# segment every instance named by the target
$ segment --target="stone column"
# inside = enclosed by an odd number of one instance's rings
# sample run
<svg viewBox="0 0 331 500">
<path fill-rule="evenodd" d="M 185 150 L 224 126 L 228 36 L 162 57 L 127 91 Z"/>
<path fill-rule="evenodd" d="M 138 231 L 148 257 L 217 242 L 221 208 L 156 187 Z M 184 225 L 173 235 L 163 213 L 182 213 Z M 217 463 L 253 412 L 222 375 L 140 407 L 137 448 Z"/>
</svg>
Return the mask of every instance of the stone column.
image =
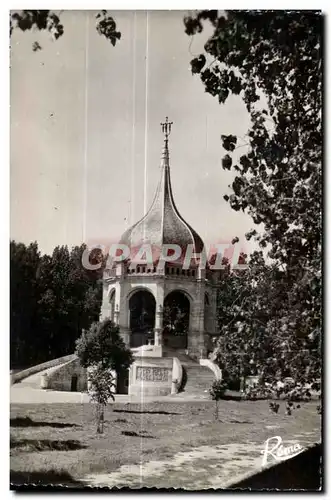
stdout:
<svg viewBox="0 0 331 500">
<path fill-rule="evenodd" d="M 114 323 L 117 325 L 119 325 L 119 314 L 120 316 L 119 305 L 117 304 L 115 305 L 114 318 Z"/>
<path fill-rule="evenodd" d="M 188 342 L 188 347 L 189 353 L 198 359 L 205 357 L 204 326 L 204 294 L 199 294 L 196 299 L 192 305 L 191 319 L 190 324 L 190 328 Z"/>
<path fill-rule="evenodd" d="M 128 327 L 121 326 L 120 328 L 120 332 L 122 339 L 127 347 L 130 347 L 130 331 Z"/>
<path fill-rule="evenodd" d="M 159 303 L 156 308 L 155 320 L 154 335 L 154 345 L 158 346 L 162 345 L 162 337 L 163 317 L 163 306 Z"/>
<path fill-rule="evenodd" d="M 106 283 L 104 283 L 103 286 L 103 293 L 101 310 L 100 315 L 100 321 L 110 317 L 110 307 L 108 291 L 109 285 Z"/>
</svg>

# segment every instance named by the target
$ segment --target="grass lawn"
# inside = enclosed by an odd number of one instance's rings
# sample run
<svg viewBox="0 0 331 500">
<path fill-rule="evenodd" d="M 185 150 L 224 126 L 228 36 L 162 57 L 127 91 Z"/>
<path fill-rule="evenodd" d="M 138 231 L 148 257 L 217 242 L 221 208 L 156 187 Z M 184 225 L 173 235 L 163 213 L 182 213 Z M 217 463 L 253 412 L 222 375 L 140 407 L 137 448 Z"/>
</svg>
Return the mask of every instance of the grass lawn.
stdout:
<svg viewBox="0 0 331 500">
<path fill-rule="evenodd" d="M 320 430 L 320 417 L 316 410 L 317 402 L 305 403 L 290 416 L 285 415 L 285 406 L 282 401 L 278 415 L 270 413 L 268 401 L 221 401 L 219 405 L 219 420 L 215 422 L 214 411 L 215 407 L 213 401 L 191 402 L 129 404 L 110 403 L 105 414 L 105 431 L 103 435 L 97 435 L 94 410 L 92 405 L 85 404 L 11 405 L 11 480 L 15 483 L 29 482 L 58 483 L 73 483 L 78 482 L 88 475 L 98 473 L 108 473 L 118 470 L 122 465 L 139 464 L 152 460 L 170 460 L 176 453 L 188 451 L 198 447 L 209 446 L 257 443 L 262 449 L 264 441 L 268 438 L 277 435 L 281 436 L 284 441 L 296 439 L 305 444 L 319 440 Z"/>
</svg>

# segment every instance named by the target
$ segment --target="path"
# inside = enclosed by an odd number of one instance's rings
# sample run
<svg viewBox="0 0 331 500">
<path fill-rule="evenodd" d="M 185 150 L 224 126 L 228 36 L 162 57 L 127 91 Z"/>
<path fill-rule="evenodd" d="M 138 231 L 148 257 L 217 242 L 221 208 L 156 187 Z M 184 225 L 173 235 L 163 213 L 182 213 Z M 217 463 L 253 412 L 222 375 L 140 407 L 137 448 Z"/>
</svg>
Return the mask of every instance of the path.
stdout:
<svg viewBox="0 0 331 500">
<path fill-rule="evenodd" d="M 229 445 L 207 446 L 198 447 L 186 452 L 179 452 L 169 460 L 157 461 L 153 460 L 137 465 L 123 465 L 116 472 L 90 475 L 83 479 L 84 484 L 96 487 L 129 487 L 137 490 L 142 487 L 167 488 L 178 488 L 190 490 L 216 489 L 227 488 L 247 477 L 275 464 L 275 461 L 262 468 L 262 457 L 263 443 L 246 442 L 248 443 L 234 443 Z M 317 432 L 312 431 L 295 436 L 293 440 L 283 441 L 286 446 L 299 442 L 305 448 L 318 441 L 319 437 Z"/>
<path fill-rule="evenodd" d="M 24 382 L 15 384 L 10 387 L 10 404 L 37 404 L 66 403 L 89 403 L 90 399 L 87 393 L 58 391 L 41 389 L 36 388 L 24 383 Z M 177 395 L 163 396 L 151 396 L 147 397 L 133 396 L 119 394 L 115 395 L 116 402 L 123 403 L 160 402 L 174 402 L 177 400 L 182 402 L 185 401 L 189 402 L 196 401 L 200 401 L 204 399 L 209 399 L 208 393 L 204 396 L 200 396 L 189 394 L 181 393 Z"/>
</svg>

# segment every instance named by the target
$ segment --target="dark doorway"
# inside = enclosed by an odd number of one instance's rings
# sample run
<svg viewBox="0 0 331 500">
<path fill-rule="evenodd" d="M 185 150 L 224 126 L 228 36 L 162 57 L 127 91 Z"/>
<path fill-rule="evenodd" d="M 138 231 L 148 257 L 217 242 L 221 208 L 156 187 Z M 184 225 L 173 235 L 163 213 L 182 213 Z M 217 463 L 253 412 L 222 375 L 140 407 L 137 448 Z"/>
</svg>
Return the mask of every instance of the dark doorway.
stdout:
<svg viewBox="0 0 331 500">
<path fill-rule="evenodd" d="M 163 326 L 163 341 L 166 346 L 179 349 L 187 349 L 187 339 L 189 326 L 190 308 L 190 301 L 185 295 L 185 294 L 179 291 L 173 291 L 165 299 L 164 303 Z"/>
<path fill-rule="evenodd" d="M 117 394 L 128 394 L 129 388 L 129 370 L 123 370 L 117 374 L 117 388 L 116 390 Z"/>
<path fill-rule="evenodd" d="M 155 299 L 151 292 L 143 290 L 139 290 L 129 299 L 130 323 L 130 331 L 131 329 L 130 343 L 131 347 L 137 347 L 148 344 L 148 340 L 152 340 L 154 336 L 155 316 L 155 310 L 156 306 Z"/>
<path fill-rule="evenodd" d="M 77 392 L 77 390 L 78 378 L 76 374 L 74 374 L 73 376 L 72 374 L 71 381 L 71 391 L 73 392 Z"/>
</svg>

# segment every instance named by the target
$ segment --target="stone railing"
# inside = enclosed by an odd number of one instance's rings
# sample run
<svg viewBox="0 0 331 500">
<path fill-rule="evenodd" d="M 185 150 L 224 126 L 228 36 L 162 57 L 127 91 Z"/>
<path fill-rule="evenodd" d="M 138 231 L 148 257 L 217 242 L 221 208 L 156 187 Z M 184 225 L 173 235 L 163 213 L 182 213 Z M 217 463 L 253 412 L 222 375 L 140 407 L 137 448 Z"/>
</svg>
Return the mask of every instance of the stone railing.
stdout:
<svg viewBox="0 0 331 500">
<path fill-rule="evenodd" d="M 215 378 L 217 380 L 222 380 L 222 370 L 213 362 L 209 359 L 203 358 L 199 360 L 199 364 L 208 368 L 214 372 Z"/>
<path fill-rule="evenodd" d="M 15 373 L 11 375 L 11 384 L 14 384 L 24 379 L 41 371 L 54 367 L 72 360 L 76 358 L 76 354 L 73 354 L 54 359 L 34 366 L 19 372 Z"/>
<path fill-rule="evenodd" d="M 182 382 L 183 374 L 183 369 L 181 364 L 178 358 L 174 356 L 173 361 L 172 381 L 171 394 L 177 394 Z"/>
</svg>

